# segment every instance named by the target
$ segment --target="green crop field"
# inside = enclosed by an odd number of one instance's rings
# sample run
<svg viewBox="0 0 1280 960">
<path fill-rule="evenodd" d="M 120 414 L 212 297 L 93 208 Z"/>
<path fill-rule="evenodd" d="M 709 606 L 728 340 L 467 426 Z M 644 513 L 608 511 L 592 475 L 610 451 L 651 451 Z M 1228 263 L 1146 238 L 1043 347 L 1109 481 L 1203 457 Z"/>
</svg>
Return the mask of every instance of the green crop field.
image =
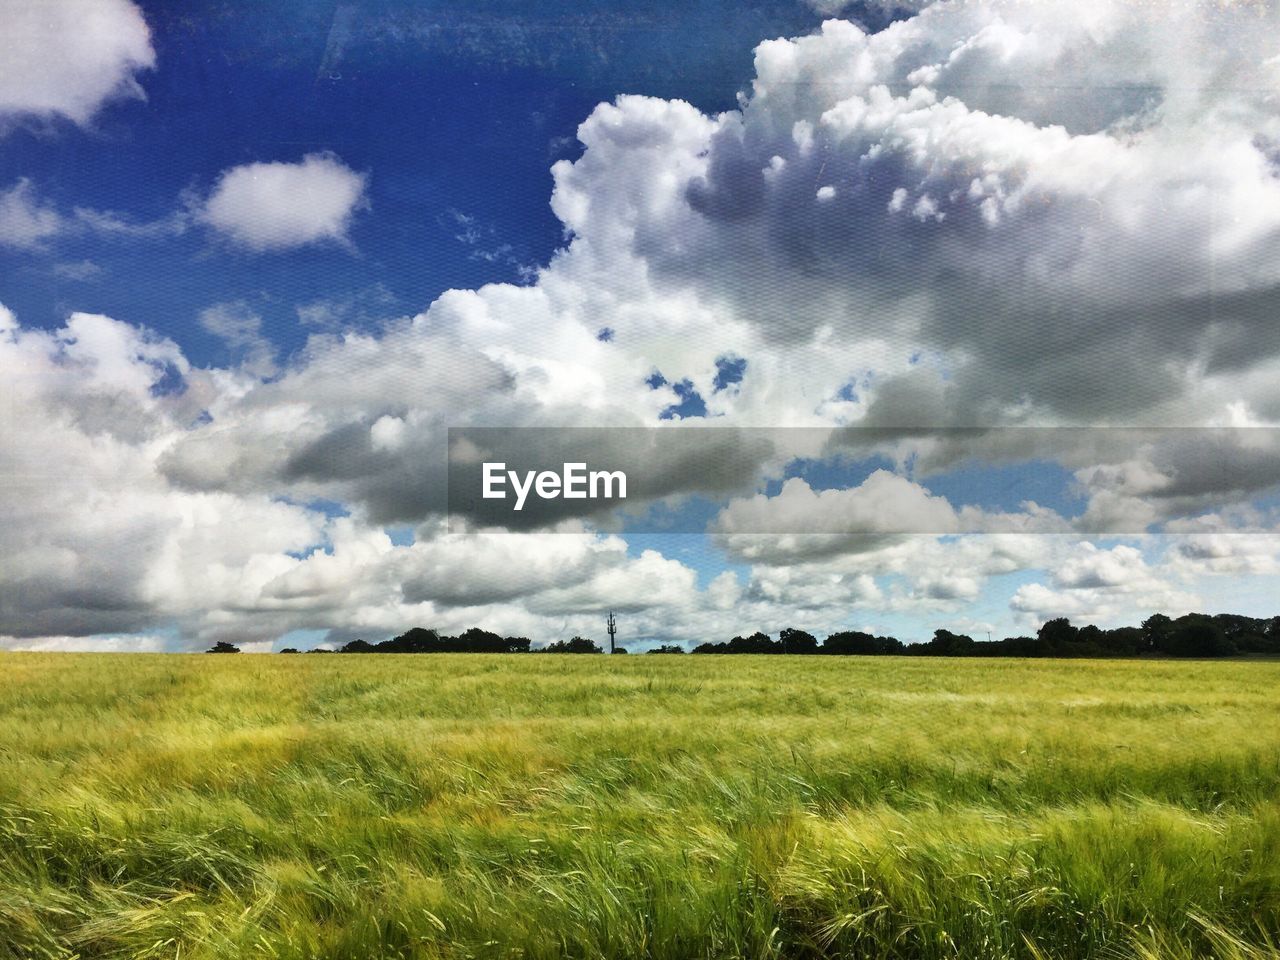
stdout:
<svg viewBox="0 0 1280 960">
<path fill-rule="evenodd" d="M 857 657 L 239 656 L 0 654 L 0 957 L 340 958 L 583 957 L 1240 957 L 1280 957 L 1280 662 L 949 660 Z"/>
</svg>

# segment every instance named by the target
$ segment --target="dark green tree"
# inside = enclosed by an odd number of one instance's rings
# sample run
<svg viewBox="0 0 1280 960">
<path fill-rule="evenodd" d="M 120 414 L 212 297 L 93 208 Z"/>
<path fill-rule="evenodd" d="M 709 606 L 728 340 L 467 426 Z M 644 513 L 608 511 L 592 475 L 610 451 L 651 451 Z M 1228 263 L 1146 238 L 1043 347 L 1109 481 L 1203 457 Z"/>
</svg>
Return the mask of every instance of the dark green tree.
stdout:
<svg viewBox="0 0 1280 960">
<path fill-rule="evenodd" d="M 824 640 L 819 652 L 831 655 L 876 655 L 899 654 L 903 653 L 903 644 L 894 637 L 877 637 L 861 631 L 842 631 L 830 635 Z"/>
<path fill-rule="evenodd" d="M 1047 649 L 1059 655 L 1069 652 L 1069 647 L 1078 641 L 1080 631 L 1069 622 L 1068 618 L 1055 618 L 1044 623 L 1038 631 L 1038 639 Z"/>
<path fill-rule="evenodd" d="M 783 653 L 792 654 L 816 654 L 818 650 L 818 641 L 814 636 L 806 631 L 789 627 L 781 630 L 779 638 Z"/>
<path fill-rule="evenodd" d="M 954 657 L 963 656 L 970 656 L 974 654 L 975 641 L 967 635 L 959 635 L 945 629 L 938 629 L 927 646 L 931 648 L 929 652 L 933 655 Z"/>
<path fill-rule="evenodd" d="M 549 644 L 542 648 L 542 652 L 551 653 L 592 654 L 600 654 L 604 651 L 592 641 L 586 638 L 576 636 L 567 641 L 557 641 Z"/>
<path fill-rule="evenodd" d="M 1172 621 L 1167 615 L 1156 613 L 1143 622 L 1141 626 L 1144 647 L 1146 651 L 1157 652 L 1165 652 L 1167 643 L 1172 630 Z"/>
<path fill-rule="evenodd" d="M 1236 652 L 1234 645 L 1229 642 L 1221 625 L 1212 618 L 1202 614 L 1190 614 L 1173 621 L 1163 652 L 1176 657 L 1224 657 Z"/>
</svg>

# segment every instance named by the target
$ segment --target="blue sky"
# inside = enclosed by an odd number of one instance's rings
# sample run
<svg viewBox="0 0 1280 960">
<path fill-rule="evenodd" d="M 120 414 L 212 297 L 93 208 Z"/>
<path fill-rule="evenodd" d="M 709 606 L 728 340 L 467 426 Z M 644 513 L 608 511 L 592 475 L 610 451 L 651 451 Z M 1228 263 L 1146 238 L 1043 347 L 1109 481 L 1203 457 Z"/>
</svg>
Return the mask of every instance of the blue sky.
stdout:
<svg viewBox="0 0 1280 960">
<path fill-rule="evenodd" d="M 194 321 L 212 303 L 247 299 L 261 314 L 266 333 L 285 355 L 299 347 L 309 330 L 298 322 L 297 307 L 322 300 L 353 302 L 353 314 L 376 323 L 390 313 L 416 314 L 446 289 L 520 280 L 522 267 L 542 266 L 563 242 L 563 229 L 549 207 L 552 161 L 578 155 L 576 128 L 596 104 L 624 92 L 679 97 L 709 112 L 730 109 L 751 73 L 751 50 L 760 39 L 813 29 L 821 17 L 798 0 L 739 5 L 728 22 L 719 3 L 693 3 L 643 9 L 634 4 L 337 2 L 142 4 L 159 65 L 141 76 L 147 99 L 117 102 L 85 131 L 63 121 L 16 130 L 0 149 L 0 184 L 28 176 L 51 203 L 115 212 L 139 224 L 163 220 L 178 208 L 184 191 L 206 192 L 222 171 L 250 161 L 296 161 L 311 152 L 332 151 L 356 171 L 367 171 L 370 215 L 357 218 L 348 234 L 356 250 L 309 248 L 256 258 L 220 248 L 202 234 L 108 243 L 93 235 L 63 241 L 60 262 L 94 264 L 102 270 L 81 281 L 56 274 L 44 260 L 0 252 L 15 282 L 4 301 L 28 323 L 56 327 L 72 308 L 126 317 L 175 338 L 196 364 L 229 362 L 227 347 Z"/>
<path fill-rule="evenodd" d="M 546 641 L 599 630 L 600 611 L 617 606 L 636 641 L 698 642 L 748 630 L 868 628 L 922 640 L 937 626 L 1001 635 L 1027 633 L 1052 615 L 1111 625 L 1200 608 L 1267 615 L 1280 565 L 1275 482 L 1280 470 L 1280 343 L 1273 320 L 1280 275 L 1280 117 L 1265 93 L 1280 81 L 1280 45 L 1239 10 L 1175 24 L 1125 0 L 1090 0 L 1089 15 L 1008 0 L 950 4 L 779 0 L 734 4 L 300 2 L 258 3 L 53 0 L 0 7 L 0 232 L 0 521 L 0 646 L 192 649 L 226 638 L 252 649 L 476 625 Z M 455 426 L 604 426 L 803 427 L 783 463 L 703 434 L 688 457 L 634 462 L 638 490 L 722 492 L 663 503 L 609 535 L 574 517 L 559 533 L 446 532 L 441 516 L 445 431 Z M 880 430 L 878 448 L 849 463 L 809 441 L 851 426 Z M 635 456 L 615 440 L 599 456 Z"/>
</svg>

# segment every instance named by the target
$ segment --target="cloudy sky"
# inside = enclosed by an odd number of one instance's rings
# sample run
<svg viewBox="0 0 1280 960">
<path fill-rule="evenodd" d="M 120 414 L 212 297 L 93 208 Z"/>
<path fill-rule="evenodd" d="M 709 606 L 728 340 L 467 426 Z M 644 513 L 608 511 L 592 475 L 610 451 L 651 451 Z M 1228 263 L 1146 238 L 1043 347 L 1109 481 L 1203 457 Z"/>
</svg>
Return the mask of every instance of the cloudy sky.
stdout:
<svg viewBox="0 0 1280 960">
<path fill-rule="evenodd" d="M 1030 633 L 1049 616 L 1116 626 L 1162 612 L 1280 612 L 1280 177 L 1280 18 L 1270 4 L 1244 2 L 951 0 L 934 4 L 783 0 L 674 5 L 484 2 L 133 2 L 129 0 L 0 0 L 0 647 L 197 650 L 224 639 L 254 651 L 387 637 L 417 624 L 452 631 L 474 625 L 544 641 L 602 633 L 603 611 L 617 609 L 623 643 L 698 642 L 751 631 L 865 629 L 919 641 L 941 626 L 983 637 Z M 553 450 L 573 436 L 602 467 L 626 463 L 633 490 L 625 516 L 557 510 L 508 530 L 446 513 L 448 430 L 512 427 L 515 448 Z"/>
</svg>

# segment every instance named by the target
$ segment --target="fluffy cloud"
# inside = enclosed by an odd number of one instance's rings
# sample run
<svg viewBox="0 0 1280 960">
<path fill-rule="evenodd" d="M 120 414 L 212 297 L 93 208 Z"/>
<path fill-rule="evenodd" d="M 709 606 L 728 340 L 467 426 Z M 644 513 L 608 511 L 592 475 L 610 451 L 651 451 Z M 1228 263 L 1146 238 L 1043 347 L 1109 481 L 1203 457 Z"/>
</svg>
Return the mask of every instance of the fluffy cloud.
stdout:
<svg viewBox="0 0 1280 960">
<path fill-rule="evenodd" d="M 1011 607 L 1017 615 L 1123 619 L 1136 610 L 1191 608 L 1193 596 L 1176 583 L 1193 575 L 1274 570 L 1275 543 L 1224 532 L 1241 528 L 1239 517 L 1199 521 L 1159 569 L 1132 547 L 1099 548 L 1060 537 L 994 534 L 939 539 L 928 535 L 877 537 L 855 549 L 847 537 L 812 535 L 841 548 L 817 550 L 783 536 L 730 537 L 729 549 L 751 565 L 744 583 L 728 571 L 700 589 L 693 569 L 651 550 L 632 557 L 622 539 L 587 533 L 449 535 L 432 519 L 419 524 L 411 543 L 395 543 L 376 519 L 364 452 L 350 458 L 337 446 L 300 471 L 298 450 L 311 450 L 357 411 L 364 411 L 368 447 L 392 454 L 422 439 L 420 419 L 431 404 L 391 388 L 434 356 L 443 376 L 463 355 L 461 341 L 424 335 L 421 320 L 389 325 L 382 338 L 318 336 L 303 359 L 267 384 L 249 369 L 195 370 L 173 343 L 130 325 L 89 314 L 74 314 L 61 331 L 24 330 L 7 311 L 0 313 L 0 371 L 11 388 L 6 394 L 0 450 L 11 493 L 3 502 L 4 548 L 0 579 L 10 586 L 0 607 L 0 630 L 10 646 L 76 647 L 117 642 L 87 635 L 173 632 L 177 643 L 196 648 L 222 638 L 260 646 L 296 629 L 330 631 L 335 640 L 389 635 L 417 622 L 455 631 L 474 624 L 542 639 L 574 632 L 597 633 L 600 610 L 625 610 L 630 636 L 695 641 L 733 629 L 837 625 L 852 615 L 955 616 L 995 576 L 1036 569 L 1054 570 L 1048 585 L 1032 584 L 1015 592 Z M 802 509 L 834 493 L 834 508 L 896 522 L 919 510 L 937 511 L 939 523 L 965 520 L 943 500 L 903 478 L 881 471 L 853 491 L 816 492 L 796 480 L 786 487 Z M 451 411 L 469 395 L 502 398 L 501 380 L 476 379 L 483 367 L 462 374 L 431 402 Z M 212 311 L 205 319 L 229 337 L 254 336 L 253 316 L 237 306 Z M 329 516 L 305 505 L 309 496 L 335 496 L 365 507 L 351 516 Z M 379 380 L 333 375 L 352 366 Z M 384 368 L 387 355 L 403 358 L 403 367 Z M 389 487 L 394 492 L 412 478 L 397 475 Z"/>
<path fill-rule="evenodd" d="M 177 494 L 155 471 L 156 456 L 174 433 L 198 414 L 198 383 L 183 395 L 165 387 L 195 373 L 175 345 L 144 330 L 97 315 L 73 314 L 63 329 L 51 332 L 22 329 L 7 311 L 0 317 L 0 373 L 8 386 L 0 413 L 0 470 L 6 478 L 6 494 L 0 504 L 4 546 L 0 578 L 7 586 L 0 601 L 0 633 L 27 636 L 141 631 L 161 626 L 166 613 L 196 607 L 205 591 L 248 570 L 287 560 L 286 553 L 306 548 L 320 536 L 318 517 L 266 496 L 238 499 L 216 493 Z"/>
<path fill-rule="evenodd" d="M 349 244 L 348 233 L 354 215 L 368 204 L 365 196 L 366 176 L 347 167 L 332 153 L 314 153 L 296 163 L 266 162 L 245 164 L 224 171 L 198 216 L 234 244 L 256 251 L 278 251 L 319 243 Z"/>
<path fill-rule="evenodd" d="M 1076 545 L 1051 574 L 1050 584 L 1034 583 L 1019 587 L 1010 601 L 1011 610 L 1024 615 L 1024 622 L 1031 628 L 1049 618 L 1064 616 L 1104 626 L 1132 625 L 1136 611 L 1162 612 L 1175 617 L 1198 608 L 1201 598 L 1161 570 L 1151 566 L 1136 547 L 1124 544 L 1105 548 L 1087 542 Z"/>
<path fill-rule="evenodd" d="M 138 7 L 128 0 L 58 0 L 52 3 L 35 0 L 0 0 L 0 34 L 5 38 L 4 55 L 0 60 L 0 127 L 16 118 L 61 116 L 79 124 L 87 123 L 106 101 L 122 97 L 143 97 L 135 75 L 155 65 L 148 27 Z"/>
<path fill-rule="evenodd" d="M 991 535 L 988 542 L 997 543 L 1009 535 L 1072 534 L 1073 524 L 1053 511 L 1028 501 L 1016 512 L 994 511 L 967 505 L 957 509 L 945 498 L 931 493 L 923 484 L 880 468 L 856 486 L 814 490 L 803 478 L 789 478 L 774 497 L 763 494 L 731 500 L 718 514 L 711 527 L 718 545 L 736 559 L 768 566 L 803 564 L 846 555 L 883 554 L 894 545 L 925 542 L 922 534 L 935 537 L 964 534 L 968 543 L 982 542 L 982 535 Z M 961 578 L 951 573 L 937 576 L 929 593 L 942 598 L 949 592 L 976 594 L 984 575 L 973 577 L 972 571 Z"/>
<path fill-rule="evenodd" d="M 1197 600 L 1194 577 L 1269 570 L 1275 544 L 1200 527 L 1158 561 L 1134 547 L 1001 531 L 1068 529 L 1039 507 L 991 519 L 932 495 L 922 477 L 968 459 L 1053 461 L 1070 471 L 1088 501 L 1082 529 L 1136 529 L 1249 500 L 1273 478 L 1277 450 L 1242 438 L 1130 437 L 1101 430 L 943 433 L 938 428 L 1042 425 L 1244 426 L 1280 420 L 1280 336 L 1273 321 L 1280 214 L 1277 13 L 1255 5 L 1178 7 L 1100 0 L 1064 7 L 999 0 L 954 0 L 874 33 L 834 20 L 811 36 L 759 45 L 754 83 L 738 109 L 710 117 L 686 103 L 631 96 L 597 107 L 580 127 L 581 158 L 555 164 L 552 204 L 570 240 L 528 285 L 449 291 L 421 314 L 347 331 L 342 310 L 326 310 L 306 348 L 279 368 L 192 369 L 176 346 L 123 323 L 79 313 L 51 334 L 3 320 L 5 471 L 31 478 L 22 496 L 6 491 L 0 633 L 29 636 L 178 629 L 187 637 L 266 640 L 296 628 L 387 634 L 419 621 L 451 629 L 474 624 L 541 637 L 591 627 L 603 606 L 617 603 L 639 634 L 694 639 L 724 634 L 726 616 L 775 630 L 796 616 L 834 625 L 851 612 L 957 610 L 1007 573 L 1050 571 L 1012 594 L 1014 615 L 1124 618 L 1158 608 L 1177 613 Z M 448 426 L 653 426 L 703 408 L 718 426 L 810 427 L 833 443 L 881 452 L 894 467 L 851 490 L 821 491 L 793 479 L 773 498 L 749 495 L 777 476 L 777 451 L 739 457 L 732 472 L 748 491 L 721 516 L 722 545 L 747 568 L 700 587 L 693 569 L 652 551 L 632 556 L 620 538 L 591 533 L 447 535 L 439 528 Z M 328 153 L 289 163 L 255 163 L 227 171 L 193 215 L 235 245 L 258 252 L 346 242 L 366 181 Z M 202 322 L 247 355 L 260 335 L 249 310 L 224 304 Z M 23 243 L 40 245 L 60 217 L 20 185 Z M 837 432 L 848 426 L 882 431 L 871 445 Z M 726 359 L 746 360 L 740 381 L 725 387 Z M 412 544 L 387 535 L 388 523 L 415 529 Z M 656 497 L 690 488 L 677 471 Z M 822 535 L 834 515 L 850 522 L 842 536 Z M 801 530 L 762 538 L 747 529 Z M 341 503 L 345 517 L 308 505 Z"/>
<path fill-rule="evenodd" d="M 813 37 L 767 42 L 757 50 L 757 78 L 742 110 L 709 119 L 679 105 L 627 99 L 597 110 L 580 132 L 587 156 L 557 168 L 556 209 L 581 242 L 584 261 L 641 262 L 651 286 L 694 291 L 729 323 L 718 336 L 755 360 L 737 407 L 764 415 L 803 417 L 869 368 L 877 374 L 846 413 L 888 426 L 1009 423 L 1202 423 L 1241 399 L 1257 411 L 1274 408 L 1274 388 L 1232 376 L 1276 357 L 1266 317 L 1277 277 L 1269 251 L 1280 226 L 1280 179 L 1267 145 L 1276 138 L 1274 57 L 1257 10 L 1194 8 L 1176 23 L 1133 4 L 1094 2 L 1069 12 L 1034 4 L 942 3 L 874 35 L 834 20 Z M 942 358 L 932 381 L 908 359 L 922 352 Z M 632 324 L 620 324 L 619 339 L 643 333 Z M 689 374 L 706 396 L 707 383 L 696 367 Z M 824 202 L 815 198 L 815 186 L 834 188 Z"/>
<path fill-rule="evenodd" d="M 885 470 L 877 470 L 857 487 L 815 491 L 802 478 L 787 479 L 776 497 L 757 496 L 746 500 L 735 500 L 720 513 L 716 527 L 718 532 L 731 536 L 735 533 L 860 535 L 918 533 L 948 534 L 959 531 L 960 521 L 956 512 L 944 498 L 934 496 L 918 484 Z"/>
<path fill-rule="evenodd" d="M 257 252 L 286 250 L 317 244 L 351 245 L 347 234 L 356 214 L 369 206 L 365 193 L 367 175 L 351 170 L 331 153 L 314 153 L 295 163 L 274 162 L 245 164 L 223 171 L 207 198 L 199 202 L 189 198 L 169 215 L 142 223 L 114 212 L 78 207 L 68 214 L 39 196 L 33 182 L 24 177 L 0 193 L 0 245 L 22 250 L 40 250 L 57 235 L 92 233 L 108 239 L 166 239 L 186 233 L 194 223 L 203 223 L 234 246 Z"/>
<path fill-rule="evenodd" d="M 1206 574 L 1214 575 L 1259 576 L 1273 577 L 1280 573 L 1280 535 L 1233 531 L 1216 534 L 1200 534 L 1179 538 L 1172 548 L 1171 567 L 1185 578 Z"/>
<path fill-rule="evenodd" d="M 1245 427 L 1167 431 L 1122 431 L 1122 437 L 1130 441 L 1128 453 L 1078 468 L 1076 479 L 1089 496 L 1088 507 L 1080 522 L 1083 529 L 1139 532 L 1152 524 L 1162 524 L 1167 531 L 1195 530 L 1194 517 L 1207 510 L 1225 511 L 1228 507 L 1246 505 L 1252 497 L 1274 490 L 1280 477 L 1280 430 Z"/>
<path fill-rule="evenodd" d="M 115 644 L 101 636 L 173 630 L 178 644 L 200 647 L 220 638 L 251 644 L 267 642 L 297 628 L 383 636 L 420 622 L 457 630 L 482 622 L 494 629 L 546 638 L 567 630 L 590 630 L 606 605 L 635 612 L 631 628 L 676 635 L 655 607 L 695 618 L 716 599 L 698 592 L 693 571 L 654 552 L 631 558 L 621 540 L 588 533 L 514 536 L 503 534 L 446 535 L 438 522 L 421 524 L 412 542 L 396 545 L 382 528 L 356 516 L 333 516 L 265 489 L 193 489 L 175 484 L 161 468 L 167 451 L 236 399 L 268 388 L 251 369 L 201 371 L 192 367 L 175 344 L 138 327 L 97 315 L 73 314 L 59 331 L 27 329 L 0 307 L 0 376 L 8 387 L 0 401 L 0 471 L 7 479 L 0 505 L 0 583 L 0 641 L 10 646 L 64 648 Z M 258 429 L 282 431 L 263 447 L 290 457 L 289 439 L 306 420 L 303 395 L 309 384 L 340 382 L 325 376 L 323 359 L 313 355 L 311 365 L 281 383 L 285 397 L 257 396 Z M 232 339 L 255 336 L 253 317 L 235 305 L 206 312 L 205 323 Z M 361 396 L 394 403 L 400 395 L 365 383 Z M 386 377 L 421 370 L 417 353 Z M 343 359 L 351 360 L 361 345 L 353 342 Z M 455 372 L 459 391 L 468 371 Z"/>
<path fill-rule="evenodd" d="M 788 537 L 757 537 L 754 555 L 744 548 L 747 538 L 733 546 L 740 556 L 753 562 L 750 580 L 737 606 L 767 620 L 783 611 L 795 611 L 816 623 L 830 623 L 855 611 L 867 616 L 894 612 L 915 618 L 933 616 L 941 611 L 953 616 L 967 603 L 977 598 L 989 578 L 1051 566 L 1069 554 L 1070 541 L 1056 537 L 1031 537 L 1014 534 L 990 534 L 944 539 L 921 535 L 866 539 L 856 550 L 826 548 L 815 535 L 811 544 L 801 540 L 802 550 L 793 549 Z"/>
</svg>

